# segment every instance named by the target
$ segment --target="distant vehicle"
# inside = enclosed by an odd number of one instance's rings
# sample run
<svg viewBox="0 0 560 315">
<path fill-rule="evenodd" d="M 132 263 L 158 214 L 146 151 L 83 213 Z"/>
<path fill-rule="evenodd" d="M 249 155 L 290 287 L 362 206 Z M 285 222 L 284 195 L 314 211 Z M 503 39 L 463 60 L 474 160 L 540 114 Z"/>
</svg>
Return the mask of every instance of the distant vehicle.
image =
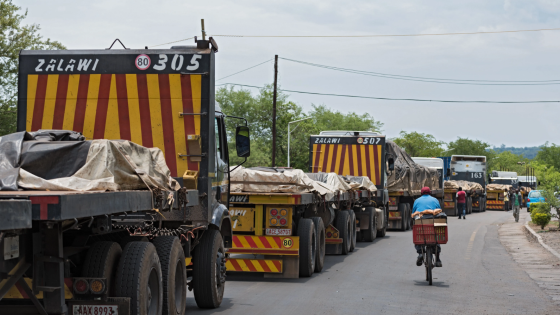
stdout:
<svg viewBox="0 0 560 315">
<path fill-rule="evenodd" d="M 528 187 L 532 189 L 532 190 L 536 190 L 537 188 L 537 177 L 535 176 L 518 176 L 518 182 L 520 187 Z"/>
<path fill-rule="evenodd" d="M 545 202 L 546 200 L 544 196 L 542 196 L 542 191 L 540 190 L 534 190 L 530 192 L 529 193 L 527 199 L 527 208 L 529 212 L 531 202 L 532 203 Z"/>
<path fill-rule="evenodd" d="M 444 166 L 444 160 L 440 158 L 430 157 L 432 158 L 422 157 L 412 157 L 413 161 L 418 164 L 436 170 L 438 174 L 439 182 L 439 187 L 441 190 L 441 192 L 433 195 L 440 201 L 440 203 L 443 207 L 444 201 L 443 199 L 444 195 L 444 179 L 445 175 Z"/>
<path fill-rule="evenodd" d="M 518 174 L 515 172 L 497 171 L 493 170 L 489 182 L 493 184 L 497 184 L 510 185 L 515 189 L 519 188 Z"/>
<path fill-rule="evenodd" d="M 467 197 L 467 212 L 472 211 L 482 212 L 486 210 L 486 179 L 485 177 L 487 166 L 486 156 L 456 155 L 452 155 L 450 163 L 449 176 L 451 180 L 461 180 L 479 183 L 484 189 L 475 192 L 470 196 Z M 455 199 L 451 200 L 452 194 L 445 193 L 445 198 L 444 211 L 449 214 L 447 208 L 454 207 Z"/>
</svg>

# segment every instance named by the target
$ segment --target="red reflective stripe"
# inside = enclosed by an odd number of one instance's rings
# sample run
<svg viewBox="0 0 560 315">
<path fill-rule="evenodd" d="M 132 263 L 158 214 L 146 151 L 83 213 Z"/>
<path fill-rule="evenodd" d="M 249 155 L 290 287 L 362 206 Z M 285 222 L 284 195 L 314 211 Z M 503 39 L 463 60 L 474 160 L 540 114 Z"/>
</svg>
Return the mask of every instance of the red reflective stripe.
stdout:
<svg viewBox="0 0 560 315">
<path fill-rule="evenodd" d="M 273 263 L 276 267 L 278 271 L 282 271 L 282 267 L 280 261 L 275 260 L 271 262 L 273 262 Z"/>
<path fill-rule="evenodd" d="M 138 96 L 140 112 L 141 128 L 142 138 L 142 145 L 149 148 L 153 147 L 152 129 L 151 122 L 150 110 L 149 105 L 149 99 L 147 83 L 147 78 L 145 74 L 137 74 L 137 84 Z"/>
<path fill-rule="evenodd" d="M 258 271 L 257 270 L 253 264 L 253 262 L 252 261 L 247 259 L 248 260 L 243 260 L 246 264 L 246 265 L 250 271 L 254 272 Z"/>
<path fill-rule="evenodd" d="M 181 75 L 181 87 L 183 107 L 183 113 L 194 113 L 192 95 L 192 89 L 191 84 L 190 75 Z M 194 115 L 186 115 L 182 117 L 184 121 L 185 139 L 190 135 L 195 135 Z M 191 170 L 198 170 L 198 163 L 191 161 L 191 159 L 187 157 L 188 169 Z M 189 154 L 188 151 L 188 144 L 187 147 L 187 154 Z"/>
<path fill-rule="evenodd" d="M 233 236 L 232 240 L 233 238 L 234 247 L 241 248 L 243 248 L 243 246 L 241 242 L 239 240 L 237 236 Z"/>
<path fill-rule="evenodd" d="M 373 177 L 371 172 L 371 168 L 370 163 L 371 165 L 371 159 L 368 146 L 365 146 L 364 149 L 365 149 L 366 163 L 367 174 L 365 175 L 368 176 L 373 182 L 375 179 L 375 177 Z M 376 182 L 374 182 L 375 185 L 379 184 Z"/>
<path fill-rule="evenodd" d="M 259 236 L 259 239 L 262 243 L 264 247 L 265 245 L 265 248 L 272 248 L 272 247 L 265 236 Z"/>
<path fill-rule="evenodd" d="M 174 138 L 174 133 L 173 118 L 170 91 L 169 74 L 160 74 L 158 75 L 160 94 L 161 108 L 161 112 L 163 124 L 164 145 L 165 149 L 165 160 L 171 172 L 171 176 L 176 177 L 177 175 L 177 165 L 176 152 Z"/>
<path fill-rule="evenodd" d="M 63 127 L 64 115 L 67 95 L 69 76 L 68 74 L 59 75 L 55 104 L 54 114 L 53 121 L 53 129 L 62 129 Z"/>
<path fill-rule="evenodd" d="M 328 172 L 327 168 L 330 148 L 332 146 L 325 144 L 325 155 L 324 153 L 323 163 L 321 171 L 324 172 Z"/>
<path fill-rule="evenodd" d="M 361 155 L 362 145 L 357 145 L 357 154 L 358 170 L 358 174 L 355 175 L 357 176 L 364 176 L 362 168 L 362 160 Z"/>
<path fill-rule="evenodd" d="M 116 74 L 116 87 L 118 108 L 119 122 L 120 135 L 121 139 L 131 140 L 130 122 L 129 115 L 129 108 L 127 91 L 126 78 L 126 74 Z"/>
<path fill-rule="evenodd" d="M 84 124 L 87 101 L 88 92 L 90 75 L 88 74 L 81 74 L 79 80 L 78 92 L 77 96 L 76 107 L 73 126 L 73 130 L 77 132 L 83 132 L 83 128 Z"/>
<path fill-rule="evenodd" d="M 22 296 L 23 298 L 28 299 L 29 297 L 26 293 L 22 286 L 21 286 L 19 282 L 20 281 L 16 282 L 15 286 L 16 288 Z M 21 279 L 24 281 L 26 280 Z"/>
<path fill-rule="evenodd" d="M 64 282 L 66 286 L 67 286 L 70 291 L 73 291 L 73 283 L 72 278 L 64 278 Z"/>
<path fill-rule="evenodd" d="M 339 172 L 337 172 L 341 175 L 350 175 L 348 174 L 343 174 L 344 170 L 344 167 L 346 159 L 346 151 L 348 146 L 346 145 L 342 145 L 341 162 L 340 160 L 339 168 Z"/>
<path fill-rule="evenodd" d="M 349 159 L 350 171 L 349 169 L 350 175 L 354 176 L 355 174 L 354 170 L 353 157 L 353 145 L 348 145 Z"/>
<path fill-rule="evenodd" d="M 43 117 L 45 100 L 47 83 L 48 79 L 48 75 L 39 75 L 38 78 L 36 94 L 34 108 L 32 123 L 31 130 L 29 131 L 36 131 L 41 129 Z"/>
<path fill-rule="evenodd" d="M 254 241 L 253 240 L 251 236 L 246 236 L 248 237 L 245 237 L 246 242 L 247 241 L 251 248 L 258 248 L 258 247 Z"/>
<path fill-rule="evenodd" d="M 282 241 L 280 237 L 273 237 L 274 240 L 279 248 L 280 248 L 284 247 L 282 245 Z"/>
<path fill-rule="evenodd" d="M 315 160 L 314 167 L 315 165 L 314 169 L 311 170 L 312 174 L 314 172 L 319 172 L 319 164 L 321 152 L 321 144 L 318 144 L 317 147 L 317 152 L 315 152 L 315 157 L 314 155 Z"/>
<path fill-rule="evenodd" d="M 237 259 L 229 259 L 229 260 L 231 263 L 234 269 L 234 270 L 238 271 L 242 271 L 242 269 L 238 262 L 237 263 Z"/>
<path fill-rule="evenodd" d="M 281 249 L 277 250 L 271 249 L 264 249 L 244 248 L 233 248 L 228 250 L 229 253 L 235 253 L 256 254 L 260 254 L 267 255 L 271 254 L 288 255 L 294 255 L 298 254 L 298 250 L 291 250 Z"/>
<path fill-rule="evenodd" d="M 335 172 L 336 166 L 336 164 L 340 161 L 337 161 L 338 146 L 340 145 L 331 145 L 333 148 L 333 155 L 332 159 L 330 172 Z"/>
<path fill-rule="evenodd" d="M 105 130 L 107 114 L 109 98 L 110 89 L 112 74 L 102 74 L 100 80 L 100 84 L 98 97 L 97 104 L 96 114 L 94 128 L 94 132 L 93 139 L 103 139 L 105 134 Z"/>
<path fill-rule="evenodd" d="M 377 150 L 378 145 L 376 145 L 372 148 L 374 148 L 374 160 L 375 178 L 375 184 L 379 184 L 381 183 L 380 176 L 379 163 L 378 148 Z"/>
<path fill-rule="evenodd" d="M 41 196 L 37 197 L 30 197 L 32 204 L 39 204 L 40 206 L 40 219 L 43 220 L 47 220 L 48 218 L 48 204 L 58 204 L 59 202 L 59 197 L 57 196 Z"/>
<path fill-rule="evenodd" d="M 271 271 L 266 262 L 267 261 L 262 260 L 258 260 L 258 262 L 262 268 L 265 272 L 271 272 Z"/>
</svg>

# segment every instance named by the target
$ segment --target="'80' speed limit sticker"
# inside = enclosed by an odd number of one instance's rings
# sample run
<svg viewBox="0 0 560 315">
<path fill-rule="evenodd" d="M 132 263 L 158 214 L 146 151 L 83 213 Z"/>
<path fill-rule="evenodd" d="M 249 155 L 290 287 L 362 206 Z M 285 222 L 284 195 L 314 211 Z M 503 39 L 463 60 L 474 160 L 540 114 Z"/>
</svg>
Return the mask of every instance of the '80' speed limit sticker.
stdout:
<svg viewBox="0 0 560 315">
<path fill-rule="evenodd" d="M 144 54 L 143 54 L 136 56 L 135 63 L 136 67 L 140 70 L 144 70 L 148 69 L 151 63 L 151 61 L 148 55 Z"/>
</svg>

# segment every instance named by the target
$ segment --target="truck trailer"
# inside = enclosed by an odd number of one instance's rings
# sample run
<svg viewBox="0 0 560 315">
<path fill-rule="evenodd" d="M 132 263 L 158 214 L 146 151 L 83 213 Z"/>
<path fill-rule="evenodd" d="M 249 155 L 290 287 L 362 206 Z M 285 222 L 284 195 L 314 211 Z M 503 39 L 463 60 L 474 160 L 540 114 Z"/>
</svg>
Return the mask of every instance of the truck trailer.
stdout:
<svg viewBox="0 0 560 315">
<path fill-rule="evenodd" d="M 432 195 L 440 201 L 440 205 L 443 210 L 444 198 L 444 183 L 446 174 L 446 170 L 444 167 L 444 160 L 440 158 L 430 157 L 432 158 L 422 157 L 412 157 L 413 161 L 418 164 L 427 167 L 436 171 L 439 181 L 439 185 L 436 190 L 432 191 Z"/>
<path fill-rule="evenodd" d="M 171 176 L 182 186 L 179 190 L 68 191 L 24 190 L 0 191 L 0 247 L 12 249 L 0 259 L 0 314 L 40 313 L 50 314 L 185 314 L 187 288 L 194 291 L 194 296 L 199 308 L 217 308 L 221 303 L 225 286 L 226 249 L 232 247 L 232 225 L 227 202 L 221 202 L 222 196 L 229 200 L 228 140 L 224 122 L 228 117 L 215 109 L 214 91 L 216 42 L 211 38 L 197 42 L 195 46 L 180 46 L 169 49 L 77 50 L 24 50 L 20 52 L 19 71 L 17 130 L 26 136 L 39 130 L 55 134 L 59 130 L 69 130 L 83 134 L 87 140 L 104 139 L 118 139 L 129 140 L 144 147 L 160 149 Z M 250 153 L 248 128 L 243 124 L 236 129 L 236 143 L 239 157 L 247 157 Z M 71 164 L 73 160 L 62 154 L 50 162 Z M 144 180 L 147 170 L 132 167 L 134 175 Z"/>
</svg>

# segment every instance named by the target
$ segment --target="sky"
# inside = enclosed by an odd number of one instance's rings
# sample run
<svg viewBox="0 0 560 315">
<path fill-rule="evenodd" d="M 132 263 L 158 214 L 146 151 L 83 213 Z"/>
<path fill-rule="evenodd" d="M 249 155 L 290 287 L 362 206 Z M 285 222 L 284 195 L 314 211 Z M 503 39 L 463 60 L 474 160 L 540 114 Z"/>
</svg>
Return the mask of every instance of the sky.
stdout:
<svg viewBox="0 0 560 315">
<path fill-rule="evenodd" d="M 144 48 L 201 35 L 200 19 L 204 19 L 207 35 L 336 35 L 345 37 L 329 38 L 262 38 L 214 36 L 219 48 L 216 58 L 216 75 L 218 79 L 274 58 L 274 56 L 331 66 L 398 75 L 467 80 L 494 80 L 527 81 L 560 80 L 560 30 L 493 34 L 438 36 L 354 38 L 345 36 L 360 35 L 449 33 L 560 28 L 560 0 L 519 0 L 489 1 L 485 0 L 423 1 L 411 0 L 389 1 L 357 0 L 350 1 L 310 0 L 259 1 L 255 0 L 220 1 L 136 0 L 61 1 L 13 0 L 16 4 L 28 10 L 27 24 L 40 24 L 43 37 L 59 41 L 70 49 L 105 49 L 118 37 L 127 47 Z M 400 131 L 414 131 L 431 134 L 439 140 L 447 142 L 463 137 L 482 140 L 497 146 L 538 146 L 547 142 L 560 144 L 560 103 L 532 104 L 490 104 L 395 101 L 336 97 L 289 93 L 290 99 L 309 111 L 313 104 L 326 106 L 342 112 L 368 113 L 384 124 L 383 131 L 388 137 L 397 137 Z M 280 88 L 289 90 L 377 97 L 438 100 L 531 101 L 535 100 L 560 101 L 559 85 L 515 86 L 446 84 L 399 80 L 352 74 L 309 66 L 280 59 L 278 77 Z M 217 82 L 262 86 L 273 82 L 273 63 L 269 62 L 253 69 Z M 194 44 L 194 40 L 156 47 L 167 48 L 173 45 Z"/>
</svg>

